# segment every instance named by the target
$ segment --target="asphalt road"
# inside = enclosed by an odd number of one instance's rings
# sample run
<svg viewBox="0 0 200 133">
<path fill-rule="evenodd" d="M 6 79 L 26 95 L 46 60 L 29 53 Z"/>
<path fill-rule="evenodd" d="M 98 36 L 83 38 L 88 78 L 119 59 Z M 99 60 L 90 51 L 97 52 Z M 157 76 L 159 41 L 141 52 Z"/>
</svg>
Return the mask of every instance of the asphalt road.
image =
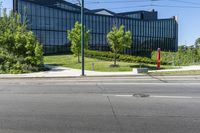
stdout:
<svg viewBox="0 0 200 133">
<path fill-rule="evenodd" d="M 140 77 L 96 78 L 92 77 L 88 78 L 56 79 L 0 79 L 0 133 L 200 133 L 200 76 L 196 76 L 174 77 L 175 76 L 163 77 L 159 76 L 155 77 Z"/>
</svg>

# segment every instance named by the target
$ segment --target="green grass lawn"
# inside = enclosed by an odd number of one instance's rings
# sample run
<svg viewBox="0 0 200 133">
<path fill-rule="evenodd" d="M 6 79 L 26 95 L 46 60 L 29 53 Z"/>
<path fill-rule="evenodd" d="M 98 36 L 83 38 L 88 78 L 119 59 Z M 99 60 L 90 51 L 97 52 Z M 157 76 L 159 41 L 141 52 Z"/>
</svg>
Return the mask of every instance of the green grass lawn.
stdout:
<svg viewBox="0 0 200 133">
<path fill-rule="evenodd" d="M 154 72 L 148 74 L 155 75 L 193 75 L 198 74 L 199 75 L 200 74 L 200 70 L 192 70 L 188 71 L 181 71 L 167 72 Z"/>
<path fill-rule="evenodd" d="M 109 66 L 114 63 L 112 62 L 114 61 L 108 61 L 100 60 L 93 58 L 85 58 L 85 69 L 88 70 L 92 70 L 92 63 L 94 63 L 94 69 L 95 71 L 108 72 L 117 72 L 122 71 L 120 72 L 127 71 L 132 71 L 132 68 L 139 68 L 140 66 L 140 64 L 136 63 L 118 62 L 116 63 L 120 66 L 114 68 Z M 57 65 L 67 67 L 78 69 L 81 69 L 81 63 L 77 63 L 77 57 L 75 57 L 72 55 L 55 55 L 51 56 L 45 56 L 44 59 L 44 63 L 47 64 Z M 148 64 L 146 64 L 141 67 L 144 67 L 151 69 L 149 70 L 154 70 L 156 69 L 156 65 Z M 161 69 L 168 69 L 173 68 L 175 67 L 169 66 L 161 66 Z"/>
</svg>

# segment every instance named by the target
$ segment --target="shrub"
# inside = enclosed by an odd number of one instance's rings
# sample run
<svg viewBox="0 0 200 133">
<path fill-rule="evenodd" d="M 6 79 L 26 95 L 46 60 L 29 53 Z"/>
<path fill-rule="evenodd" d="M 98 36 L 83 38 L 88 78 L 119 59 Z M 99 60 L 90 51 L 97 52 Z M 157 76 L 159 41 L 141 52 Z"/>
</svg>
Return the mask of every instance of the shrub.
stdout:
<svg viewBox="0 0 200 133">
<path fill-rule="evenodd" d="M 27 32 L 27 27 L 25 23 L 21 23 L 21 19 L 19 14 L 14 13 L 10 13 L 10 15 L 7 15 L 4 11 L 4 15 L 2 19 L 0 19 L 0 30 L 1 28 L 0 35 L 0 69 L 1 73 L 22 73 L 27 72 L 38 71 L 40 68 L 40 66 L 43 66 L 43 49 L 41 44 L 37 41 L 32 32 L 28 31 Z"/>
<path fill-rule="evenodd" d="M 169 65 L 173 64 L 175 59 L 177 55 L 175 52 L 161 52 L 161 64 L 164 65 Z M 152 52 L 152 54 L 151 59 L 155 61 L 156 63 L 157 59 L 157 51 L 156 51 Z"/>
<path fill-rule="evenodd" d="M 200 62 L 200 53 L 198 53 L 198 50 L 200 49 L 190 48 L 189 47 L 182 49 L 184 48 L 180 47 L 179 48 L 178 52 L 161 52 L 161 64 L 166 64 L 179 66 L 177 65 L 189 65 L 193 64 L 198 63 Z M 155 61 L 156 61 L 157 52 L 155 51 L 156 52 L 152 52 L 152 56 L 151 59 Z"/>
</svg>

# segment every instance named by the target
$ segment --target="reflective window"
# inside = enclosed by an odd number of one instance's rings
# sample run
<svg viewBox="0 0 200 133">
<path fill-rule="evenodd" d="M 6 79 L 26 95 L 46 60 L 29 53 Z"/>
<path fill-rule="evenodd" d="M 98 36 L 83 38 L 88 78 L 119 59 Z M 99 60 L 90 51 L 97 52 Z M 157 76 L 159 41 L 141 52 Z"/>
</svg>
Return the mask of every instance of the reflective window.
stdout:
<svg viewBox="0 0 200 133">
<path fill-rule="evenodd" d="M 118 26 L 124 25 L 126 31 L 131 31 L 133 38 L 133 46 L 131 50 L 124 50 L 128 53 L 133 54 L 132 52 L 155 50 L 159 47 L 166 50 L 174 51 L 177 43 L 177 25 L 174 19 L 154 20 L 145 20 L 126 18 L 98 15 L 89 13 L 91 14 L 86 14 L 85 19 L 85 23 L 87 31 L 89 29 L 91 34 L 90 39 L 89 46 L 94 49 L 108 50 L 109 48 L 106 37 L 108 32 L 111 31 L 114 24 Z M 75 22 L 78 21 L 80 22 L 80 13 L 74 12 L 76 8 L 65 5 L 63 3 L 59 3 L 58 6 L 64 9 L 69 9 L 67 10 L 62 10 L 58 8 L 52 8 L 45 6 L 35 4 L 35 3 L 24 1 L 19 0 L 18 6 L 18 10 L 21 15 L 22 22 L 27 18 L 28 22 L 28 28 L 32 29 L 40 42 L 46 47 L 45 50 L 52 52 L 56 52 L 59 48 L 53 48 L 62 45 L 69 45 L 69 40 L 67 40 L 67 35 L 66 30 L 69 30 L 74 27 Z M 133 18 L 137 18 L 141 17 L 140 14 L 133 14 L 127 15 Z M 74 11 L 68 11 L 72 9 Z"/>
</svg>

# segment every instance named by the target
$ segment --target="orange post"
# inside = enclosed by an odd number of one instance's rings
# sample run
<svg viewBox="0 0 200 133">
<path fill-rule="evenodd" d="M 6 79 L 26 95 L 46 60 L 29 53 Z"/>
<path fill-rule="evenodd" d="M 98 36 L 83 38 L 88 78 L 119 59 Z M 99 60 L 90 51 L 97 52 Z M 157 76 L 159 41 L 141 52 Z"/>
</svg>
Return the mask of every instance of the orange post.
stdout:
<svg viewBox="0 0 200 133">
<path fill-rule="evenodd" d="M 161 50 L 162 49 L 158 48 L 157 53 L 157 70 L 160 70 L 160 65 L 161 53 L 160 55 Z"/>
</svg>

